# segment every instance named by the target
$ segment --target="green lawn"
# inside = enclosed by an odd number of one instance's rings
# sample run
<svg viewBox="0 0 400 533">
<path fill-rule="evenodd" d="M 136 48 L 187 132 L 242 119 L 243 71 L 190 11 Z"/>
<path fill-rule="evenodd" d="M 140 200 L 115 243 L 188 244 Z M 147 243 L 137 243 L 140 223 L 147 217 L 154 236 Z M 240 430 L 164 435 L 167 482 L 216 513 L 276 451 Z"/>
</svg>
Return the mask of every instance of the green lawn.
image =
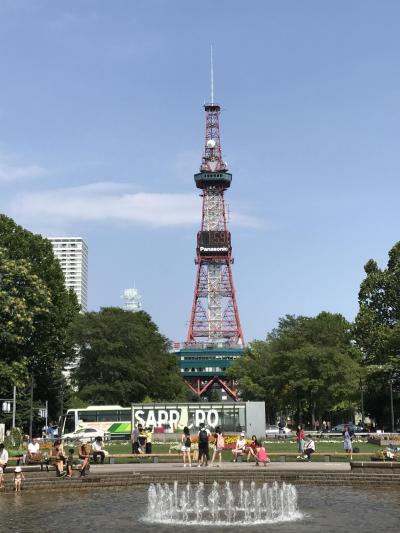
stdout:
<svg viewBox="0 0 400 533">
<path fill-rule="evenodd" d="M 274 453 L 297 452 L 297 445 L 295 441 L 291 440 L 284 441 L 280 440 L 274 441 L 266 441 L 264 445 L 268 453 Z M 342 441 L 332 442 L 321 441 L 315 440 L 316 452 L 333 452 L 344 453 Z M 352 445 L 359 448 L 360 452 L 365 453 L 365 457 L 361 458 L 367 460 L 378 451 L 381 447 L 365 442 L 356 442 Z M 131 453 L 131 443 L 113 443 L 105 445 L 110 454 Z M 173 443 L 153 443 L 153 453 L 168 453 Z M 223 461 L 232 461 L 232 452 L 226 449 L 223 453 Z M 337 457 L 334 461 L 344 461 L 349 460 L 345 457 Z M 313 461 L 324 461 L 324 457 L 315 457 Z M 271 461 L 279 461 L 281 458 L 272 456 Z M 286 460 L 295 460 L 295 458 L 288 458 Z M 128 462 L 125 460 L 120 460 L 117 462 Z M 174 453 L 178 453 L 178 450 L 173 450 Z"/>
</svg>

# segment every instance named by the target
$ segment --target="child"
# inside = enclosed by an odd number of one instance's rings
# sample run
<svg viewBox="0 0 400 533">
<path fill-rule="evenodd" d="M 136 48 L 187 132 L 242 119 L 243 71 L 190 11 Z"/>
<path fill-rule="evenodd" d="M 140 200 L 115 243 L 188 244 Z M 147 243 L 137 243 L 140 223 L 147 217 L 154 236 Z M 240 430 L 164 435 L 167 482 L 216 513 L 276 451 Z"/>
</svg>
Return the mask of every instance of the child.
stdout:
<svg viewBox="0 0 400 533">
<path fill-rule="evenodd" d="M 17 466 L 15 469 L 14 474 L 14 489 L 16 492 L 20 492 L 21 488 L 22 480 L 25 480 L 25 478 L 22 472 L 21 467 Z"/>
<path fill-rule="evenodd" d="M 3 468 L 4 467 L 0 466 L 0 489 L 4 488 L 4 483 Z"/>
<path fill-rule="evenodd" d="M 215 438 L 215 446 L 211 464 L 212 467 L 216 458 L 217 454 L 219 454 L 219 464 L 215 465 L 221 467 L 222 457 L 222 451 L 224 450 L 225 446 L 225 441 L 221 430 L 218 426 L 215 431 L 214 440 Z"/>
<path fill-rule="evenodd" d="M 71 448 L 68 450 L 68 454 L 66 464 L 67 473 L 66 477 L 71 478 L 72 476 L 73 462 L 73 458 L 74 450 L 75 449 Z"/>
<path fill-rule="evenodd" d="M 270 463 L 270 459 L 269 459 L 265 449 L 261 444 L 261 446 L 257 448 L 257 453 L 255 459 L 256 459 L 256 463 L 255 466 L 259 466 L 259 463 L 263 463 L 263 464 L 265 467 L 267 463 Z"/>
</svg>

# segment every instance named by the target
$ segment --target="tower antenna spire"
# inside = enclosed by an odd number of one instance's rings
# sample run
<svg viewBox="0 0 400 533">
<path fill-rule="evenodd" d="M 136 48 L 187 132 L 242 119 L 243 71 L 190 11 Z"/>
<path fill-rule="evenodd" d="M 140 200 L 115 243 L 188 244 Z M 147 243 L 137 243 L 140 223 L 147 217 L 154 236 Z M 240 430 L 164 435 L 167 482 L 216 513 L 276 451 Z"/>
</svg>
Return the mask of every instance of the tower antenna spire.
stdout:
<svg viewBox="0 0 400 533">
<path fill-rule="evenodd" d="M 213 59 L 213 47 L 211 44 L 210 49 L 211 68 L 211 104 L 215 103 L 214 102 L 214 78 Z"/>
</svg>

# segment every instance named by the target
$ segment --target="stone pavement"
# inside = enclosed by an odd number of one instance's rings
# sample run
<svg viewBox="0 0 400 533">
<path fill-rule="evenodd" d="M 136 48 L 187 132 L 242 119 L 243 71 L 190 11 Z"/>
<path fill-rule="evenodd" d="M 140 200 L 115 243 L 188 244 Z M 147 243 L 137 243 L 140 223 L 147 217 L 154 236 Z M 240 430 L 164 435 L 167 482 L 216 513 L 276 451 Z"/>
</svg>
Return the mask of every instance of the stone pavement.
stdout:
<svg viewBox="0 0 400 533">
<path fill-rule="evenodd" d="M 172 463 L 162 462 L 160 463 L 143 463 L 90 465 L 92 473 L 111 473 L 130 472 L 149 473 L 161 471 L 171 473 L 175 472 L 180 473 L 188 471 L 207 471 L 209 476 L 213 472 L 245 472 L 250 475 L 256 471 L 275 472 L 342 472 L 351 472 L 350 465 L 348 462 L 309 462 L 274 462 L 265 467 L 261 466 L 255 468 L 255 463 L 236 463 L 228 462 L 222 463 L 222 467 L 211 466 L 198 468 L 197 464 L 193 464 L 191 468 L 188 467 L 184 468 L 182 463 Z"/>
</svg>

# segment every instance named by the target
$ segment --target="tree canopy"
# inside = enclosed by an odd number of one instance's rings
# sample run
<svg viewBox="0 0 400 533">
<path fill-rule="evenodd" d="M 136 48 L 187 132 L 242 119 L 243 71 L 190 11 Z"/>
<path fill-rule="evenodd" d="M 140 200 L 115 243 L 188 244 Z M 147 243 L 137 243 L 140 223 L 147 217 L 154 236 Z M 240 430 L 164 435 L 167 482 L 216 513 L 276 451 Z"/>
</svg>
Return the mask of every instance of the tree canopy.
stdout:
<svg viewBox="0 0 400 533">
<path fill-rule="evenodd" d="M 367 262 L 364 268 L 366 276 L 361 284 L 358 298 L 359 302 L 359 310 L 354 323 L 354 335 L 363 355 L 363 363 L 366 369 L 366 407 L 369 413 L 375 417 L 379 425 L 383 425 L 389 414 L 389 407 L 388 397 L 390 384 L 396 394 L 400 389 L 400 242 L 397 242 L 389 252 L 389 257 L 386 269 L 380 269 L 375 260 L 371 259 Z M 398 398 L 395 397 L 394 402 L 398 409 Z"/>
<path fill-rule="evenodd" d="M 169 344 L 167 339 L 161 335 L 148 314 L 142 311 L 134 313 L 117 308 L 110 307 L 78 317 L 70 331 L 78 350 L 80 362 L 74 376 L 79 398 L 90 403 L 101 404 L 114 404 L 129 405 L 129 403 L 143 401 L 146 397 L 156 401 L 181 399 L 185 393 L 184 386 L 178 374 L 175 357 L 168 352 Z"/>
<path fill-rule="evenodd" d="M 0 364 L 3 369 L 7 367 L 8 382 L 0 382 L 2 395 L 9 396 L 11 383 L 18 384 L 19 402 L 27 396 L 28 374 L 34 376 L 36 385 L 35 398 L 42 402 L 49 399 L 50 416 L 57 416 L 59 395 L 54 383 L 54 378 L 60 379 L 62 369 L 65 363 L 74 356 L 73 348 L 67 335 L 68 326 L 79 310 L 75 294 L 65 289 L 64 278 L 59 262 L 54 256 L 50 241 L 19 226 L 11 218 L 0 214 Z M 25 380 L 21 373 L 25 367 Z"/>
<path fill-rule="evenodd" d="M 341 315 L 323 312 L 314 318 L 289 316 L 280 319 L 278 327 L 268 335 L 266 341 L 258 341 L 251 344 L 245 355 L 233 364 L 229 373 L 237 379 L 244 400 L 257 399 L 265 401 L 270 416 L 276 413 L 297 413 L 298 420 L 304 418 L 314 426 L 316 419 L 323 417 L 330 411 L 338 409 L 342 406 L 342 401 L 351 402 L 358 396 L 359 386 L 359 352 L 351 342 L 350 325 Z"/>
</svg>

